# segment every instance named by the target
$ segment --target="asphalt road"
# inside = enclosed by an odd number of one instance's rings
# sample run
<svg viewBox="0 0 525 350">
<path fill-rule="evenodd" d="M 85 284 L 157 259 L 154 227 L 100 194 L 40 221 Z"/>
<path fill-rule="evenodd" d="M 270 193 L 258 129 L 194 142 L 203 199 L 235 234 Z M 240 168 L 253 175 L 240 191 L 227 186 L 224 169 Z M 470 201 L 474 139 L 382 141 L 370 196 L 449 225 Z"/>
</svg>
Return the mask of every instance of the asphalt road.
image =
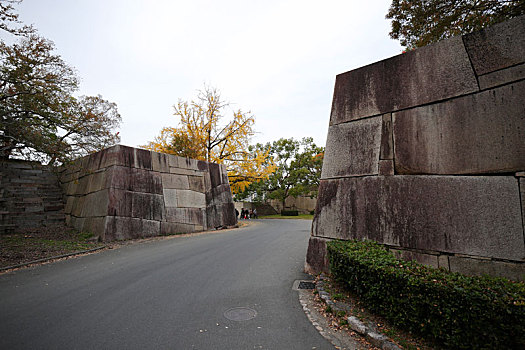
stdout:
<svg viewBox="0 0 525 350">
<path fill-rule="evenodd" d="M 305 315 L 298 300 L 297 291 L 291 290 L 294 280 L 308 278 L 303 272 L 303 268 L 311 222 L 304 220 L 260 220 L 247 227 L 191 237 L 181 237 L 126 246 L 116 249 L 0 275 L 0 349 L 334 349 L 311 324 Z M 257 312 L 253 319 L 242 321 L 232 321 L 225 317 L 225 312 L 236 307 L 248 308 Z"/>
</svg>

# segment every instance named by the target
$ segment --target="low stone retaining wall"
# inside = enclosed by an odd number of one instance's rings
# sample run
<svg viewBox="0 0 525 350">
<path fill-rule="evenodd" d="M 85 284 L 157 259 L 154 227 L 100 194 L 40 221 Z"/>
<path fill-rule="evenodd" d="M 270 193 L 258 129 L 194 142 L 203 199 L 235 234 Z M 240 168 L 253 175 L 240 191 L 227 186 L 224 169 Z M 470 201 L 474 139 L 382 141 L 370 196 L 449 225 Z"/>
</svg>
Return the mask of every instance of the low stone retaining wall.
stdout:
<svg viewBox="0 0 525 350">
<path fill-rule="evenodd" d="M 64 225 L 65 221 L 63 193 L 59 185 L 57 175 L 52 168 L 44 166 L 37 162 L 31 162 L 19 160 L 0 161 L 0 234 L 6 233 L 20 233 L 30 229 L 56 225 Z"/>
<path fill-rule="evenodd" d="M 236 224 L 235 212 L 225 167 L 221 165 L 118 145 L 77 160 L 66 167 L 62 174 L 61 179 L 66 197 L 66 219 L 68 223 L 79 230 L 91 232 L 99 236 L 106 241 L 200 231 Z"/>
<path fill-rule="evenodd" d="M 484 273 L 516 279 L 525 279 L 525 52 L 525 17 L 522 16 L 475 33 L 453 38 L 372 64 L 337 76 L 319 194 L 306 263 L 307 270 L 317 272 L 327 270 L 326 241 L 332 239 L 370 239 L 386 245 L 402 258 L 411 259 L 437 267 L 470 274 Z"/>
</svg>

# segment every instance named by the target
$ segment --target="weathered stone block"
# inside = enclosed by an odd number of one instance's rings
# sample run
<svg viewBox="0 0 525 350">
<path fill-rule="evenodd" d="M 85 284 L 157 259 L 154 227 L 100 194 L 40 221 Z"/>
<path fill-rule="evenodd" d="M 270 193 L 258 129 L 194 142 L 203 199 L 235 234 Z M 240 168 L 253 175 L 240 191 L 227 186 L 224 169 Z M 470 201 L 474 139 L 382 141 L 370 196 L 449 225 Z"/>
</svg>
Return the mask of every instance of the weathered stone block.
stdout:
<svg viewBox="0 0 525 350">
<path fill-rule="evenodd" d="M 152 167 L 153 171 L 155 171 L 163 173 L 169 173 L 169 164 L 168 155 L 166 154 L 156 152 L 152 152 L 151 154 L 152 160 Z"/>
<path fill-rule="evenodd" d="M 379 117 L 369 118 L 348 123 L 335 125 L 330 126 L 328 134 L 321 178 L 325 179 L 335 177 L 378 174 L 378 164 L 381 142 L 382 119 L 380 115 Z"/>
<path fill-rule="evenodd" d="M 165 208 L 164 205 L 164 200 L 162 195 L 152 194 L 147 193 L 131 192 L 132 205 L 132 209 L 131 216 L 137 218 L 160 221 L 164 219 Z"/>
<path fill-rule="evenodd" d="M 399 259 L 407 261 L 415 261 L 421 264 L 429 266 L 435 268 L 439 268 L 438 255 L 427 254 L 418 252 L 400 249 L 390 249 L 391 252 Z"/>
<path fill-rule="evenodd" d="M 113 188 L 108 189 L 109 201 L 108 205 L 107 212 L 109 216 L 132 217 L 132 192 L 124 190 Z"/>
<path fill-rule="evenodd" d="M 309 242 L 306 258 L 305 267 L 305 273 L 318 274 L 322 272 L 329 273 L 329 264 L 326 244 L 328 240 L 323 238 L 311 236 Z"/>
<path fill-rule="evenodd" d="M 151 151 L 142 149 L 134 148 L 134 167 L 136 168 L 143 169 L 152 170 L 152 156 Z"/>
<path fill-rule="evenodd" d="M 415 108 L 399 112 L 393 113 L 396 173 L 405 174 L 476 174 L 519 171 L 525 169 L 525 100 L 525 80 L 494 89 L 440 103 Z"/>
<path fill-rule="evenodd" d="M 76 217 L 78 217 L 82 216 L 82 209 L 83 211 L 85 197 L 83 196 L 79 197 L 74 197 L 76 198 L 73 203 L 71 210 L 71 214 Z"/>
<path fill-rule="evenodd" d="M 106 218 L 105 235 L 105 240 L 109 241 L 131 239 L 129 238 L 134 238 L 132 234 L 132 220 L 139 221 L 141 219 L 133 219 L 129 217 L 110 216 Z"/>
<path fill-rule="evenodd" d="M 490 73 L 483 75 L 478 78 L 480 89 L 483 90 L 505 84 L 511 82 L 525 79 L 525 64 L 520 64 L 520 65 L 508 68 Z"/>
<path fill-rule="evenodd" d="M 106 216 L 108 212 L 109 200 L 109 191 L 106 189 L 88 194 L 84 197 L 84 201 L 82 211 L 80 216 L 85 217 L 93 217 Z"/>
<path fill-rule="evenodd" d="M 82 229 L 83 232 L 88 232 L 103 239 L 105 234 L 105 227 L 106 217 L 90 217 L 85 219 Z"/>
<path fill-rule="evenodd" d="M 525 242 L 525 179 L 524 177 L 520 177 L 519 180 L 520 184 L 521 202 L 521 216 L 523 224 L 523 239 Z"/>
<path fill-rule="evenodd" d="M 478 91 L 478 84 L 461 37 L 455 37 L 348 72 L 338 75 L 336 79 L 330 122 L 332 125 L 399 110 Z"/>
<path fill-rule="evenodd" d="M 168 164 L 171 169 L 171 167 L 178 168 L 179 166 L 179 159 L 182 158 L 174 155 L 168 154 L 167 153 Z"/>
<path fill-rule="evenodd" d="M 497 24 L 483 30 L 468 34 L 464 36 L 464 43 L 472 62 L 476 74 L 481 75 L 525 62 L 525 16 L 521 16 L 516 18 Z"/>
<path fill-rule="evenodd" d="M 450 263 L 450 270 L 453 272 L 458 272 L 469 275 L 481 275 L 485 274 L 495 276 L 499 276 L 518 281 L 525 281 L 525 262 L 518 262 L 514 263 L 482 259 L 477 259 L 465 257 L 451 256 L 449 257 Z"/>
<path fill-rule="evenodd" d="M 86 190 L 86 193 L 89 193 L 96 192 L 109 187 L 107 176 L 107 171 L 105 170 L 99 170 L 85 177 L 88 179 Z"/>
<path fill-rule="evenodd" d="M 189 182 L 188 177 L 187 175 L 167 174 L 161 174 L 162 176 L 162 185 L 164 189 L 189 189 Z"/>
<path fill-rule="evenodd" d="M 163 194 L 162 189 L 163 185 L 161 173 L 147 170 L 148 169 L 140 169 L 117 166 L 109 168 L 108 172 L 110 173 L 111 179 L 110 187 L 120 189 L 139 192 L 158 194 Z"/>
<path fill-rule="evenodd" d="M 189 190 L 177 190 L 177 206 L 181 208 L 206 208 L 206 198 L 204 193 L 197 192 Z"/>
<path fill-rule="evenodd" d="M 204 193 L 205 192 L 204 177 L 202 176 L 188 176 L 189 185 L 189 189 L 193 191 Z"/>
<path fill-rule="evenodd" d="M 447 270 L 450 270 L 449 258 L 448 255 L 439 255 L 438 258 L 438 266 L 439 268 L 443 268 Z"/>
<path fill-rule="evenodd" d="M 195 208 L 171 208 L 167 207 L 166 210 L 166 221 L 171 222 L 189 224 L 205 226 L 206 223 L 205 212 L 203 209 Z"/>
<path fill-rule="evenodd" d="M 168 222 L 161 222 L 161 234 L 164 235 L 182 234 L 195 232 L 195 225 L 191 224 L 187 224 Z"/>
<path fill-rule="evenodd" d="M 381 176 L 377 177 L 351 178 L 321 181 L 317 206 L 312 229 L 315 236 L 348 239 L 369 239 L 392 246 L 397 246 L 412 249 L 490 257 L 521 261 L 525 256 L 521 210 L 517 181 L 514 177 L 432 176 Z"/>
<path fill-rule="evenodd" d="M 160 221 L 152 220 L 141 220 L 142 224 L 141 237 L 150 237 L 159 236 L 161 233 L 161 223 Z"/>
<path fill-rule="evenodd" d="M 391 160 L 379 160 L 379 175 L 390 176 L 394 175 L 394 162 Z"/>
<path fill-rule="evenodd" d="M 176 168 L 170 167 L 170 173 L 173 174 L 183 175 L 190 176 L 203 176 L 203 173 L 199 171 L 190 169 L 178 168 Z"/>
<path fill-rule="evenodd" d="M 164 201 L 165 207 L 176 207 L 178 206 L 177 201 L 177 190 L 175 189 L 164 189 L 163 191 Z"/>
<path fill-rule="evenodd" d="M 392 119 L 392 115 L 393 114 L 389 113 L 382 116 L 382 123 L 381 142 L 380 155 L 380 159 L 385 160 L 393 160 L 393 136 Z"/>
<path fill-rule="evenodd" d="M 213 163 L 209 163 L 209 172 L 211 183 L 211 187 L 214 188 L 218 186 L 222 183 L 222 179 L 221 175 L 220 166 L 217 164 Z"/>
<path fill-rule="evenodd" d="M 178 162 L 178 167 L 183 169 L 187 169 L 196 170 L 196 171 L 200 170 L 198 164 L 199 161 L 194 159 L 189 158 L 179 157 Z"/>
</svg>

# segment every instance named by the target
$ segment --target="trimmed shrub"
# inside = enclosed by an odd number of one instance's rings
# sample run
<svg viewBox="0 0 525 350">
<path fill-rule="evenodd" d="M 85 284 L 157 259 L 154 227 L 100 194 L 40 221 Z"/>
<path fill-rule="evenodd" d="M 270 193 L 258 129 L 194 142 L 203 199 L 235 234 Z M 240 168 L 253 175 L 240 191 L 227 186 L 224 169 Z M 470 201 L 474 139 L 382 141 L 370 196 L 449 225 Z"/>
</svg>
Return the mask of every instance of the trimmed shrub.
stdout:
<svg viewBox="0 0 525 350">
<path fill-rule="evenodd" d="M 431 340 L 448 348 L 469 349 L 525 349 L 525 282 L 514 282 L 500 278 L 466 276 L 458 273 L 452 273 L 442 269 L 436 269 L 413 262 L 398 260 L 382 246 L 373 242 L 343 241 L 331 241 L 327 245 L 331 271 L 335 278 L 364 302 L 372 311 L 381 315 L 397 326 Z"/>
<path fill-rule="evenodd" d="M 296 210 L 287 210 L 289 211 L 282 210 L 281 212 L 281 216 L 298 216 L 299 214 L 300 213 Z"/>
</svg>

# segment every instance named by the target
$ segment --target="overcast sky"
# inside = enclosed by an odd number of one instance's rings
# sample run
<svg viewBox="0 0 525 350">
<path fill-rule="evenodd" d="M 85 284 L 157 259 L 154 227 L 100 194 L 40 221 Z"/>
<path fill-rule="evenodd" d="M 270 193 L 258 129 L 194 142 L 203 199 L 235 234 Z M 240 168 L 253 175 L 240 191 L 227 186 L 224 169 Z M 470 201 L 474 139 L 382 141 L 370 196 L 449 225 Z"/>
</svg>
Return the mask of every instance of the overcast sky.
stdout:
<svg viewBox="0 0 525 350">
<path fill-rule="evenodd" d="M 296 0 L 171 0 L 25 0 L 17 8 L 23 23 L 34 24 L 43 36 L 54 41 L 57 51 L 69 65 L 75 67 L 81 79 L 80 95 L 101 95 L 106 99 L 116 103 L 123 120 L 120 130 L 123 145 L 138 146 L 153 140 L 163 126 L 176 126 L 179 120 L 173 116 L 173 105 L 180 99 L 191 101 L 205 84 L 218 88 L 223 98 L 231 102 L 234 108 L 252 112 L 256 118 L 254 143 L 273 141 L 283 137 L 301 138 L 310 135 L 318 145 L 325 146 L 334 84 L 336 75 L 401 53 L 401 45 L 389 38 L 390 21 L 385 19 L 391 0 L 326 0 L 322 1 Z"/>
</svg>

